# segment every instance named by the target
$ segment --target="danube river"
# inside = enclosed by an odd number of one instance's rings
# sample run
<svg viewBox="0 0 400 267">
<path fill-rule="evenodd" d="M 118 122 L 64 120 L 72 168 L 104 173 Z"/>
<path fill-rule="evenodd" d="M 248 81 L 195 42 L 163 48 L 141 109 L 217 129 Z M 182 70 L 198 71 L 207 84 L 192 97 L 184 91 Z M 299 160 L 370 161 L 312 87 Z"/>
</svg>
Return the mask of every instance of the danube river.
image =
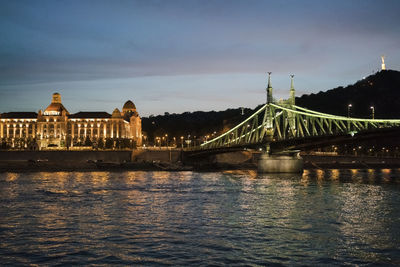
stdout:
<svg viewBox="0 0 400 267">
<path fill-rule="evenodd" d="M 78 264 L 91 265 L 263 265 L 275 264 L 292 265 L 360 265 L 367 264 L 400 265 L 400 170 L 377 170 L 318 170 L 306 171 L 301 175 L 259 175 L 252 171 L 242 171 L 202 173 L 192 172 L 49 172 L 27 173 L 0 173 L 0 264 L 5 265 L 74 265 Z"/>
</svg>

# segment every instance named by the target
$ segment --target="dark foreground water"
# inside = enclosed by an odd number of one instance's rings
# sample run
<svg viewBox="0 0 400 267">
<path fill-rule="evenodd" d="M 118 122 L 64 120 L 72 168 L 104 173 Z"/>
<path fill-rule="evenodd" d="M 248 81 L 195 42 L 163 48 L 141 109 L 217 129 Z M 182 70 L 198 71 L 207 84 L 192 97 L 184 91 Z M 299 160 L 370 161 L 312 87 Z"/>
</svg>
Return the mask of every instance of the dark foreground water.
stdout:
<svg viewBox="0 0 400 267">
<path fill-rule="evenodd" d="M 175 172 L 112 172 L 0 173 L 0 265 L 26 264 L 43 265 L 133 265 L 268 265 L 272 264 L 293 265 L 361 265 L 368 264 L 393 265 L 400 264 L 400 170 L 345 170 L 307 171 L 302 175 L 259 175 L 251 171 L 220 172 L 216 173 Z"/>
</svg>

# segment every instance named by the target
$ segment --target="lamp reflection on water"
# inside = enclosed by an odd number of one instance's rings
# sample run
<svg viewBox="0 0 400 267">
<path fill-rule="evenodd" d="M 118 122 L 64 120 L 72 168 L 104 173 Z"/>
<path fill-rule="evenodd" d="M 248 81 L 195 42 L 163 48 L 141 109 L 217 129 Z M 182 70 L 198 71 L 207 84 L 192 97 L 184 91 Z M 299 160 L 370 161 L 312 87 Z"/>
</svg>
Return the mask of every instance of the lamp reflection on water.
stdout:
<svg viewBox="0 0 400 267">
<path fill-rule="evenodd" d="M 310 184 L 311 180 L 310 175 L 310 171 L 306 169 L 305 169 L 302 174 L 301 180 L 300 180 L 302 185 L 306 186 Z"/>
<path fill-rule="evenodd" d="M 374 169 L 368 169 L 367 172 L 367 174 L 369 182 L 371 182 L 375 181 L 376 177 L 376 174 Z"/>
<path fill-rule="evenodd" d="M 110 176 L 110 172 L 90 172 L 89 174 L 88 172 L 88 177 L 94 185 L 98 186 L 99 185 L 103 185 L 107 184 L 108 181 Z"/>
<path fill-rule="evenodd" d="M 316 172 L 316 177 L 318 181 L 319 182 L 320 182 L 324 179 L 325 171 L 321 169 L 317 169 Z"/>
<path fill-rule="evenodd" d="M 340 170 L 338 169 L 332 169 L 331 172 L 331 180 L 333 180 L 338 181 L 340 176 Z"/>
<path fill-rule="evenodd" d="M 19 176 L 19 174 L 17 173 L 7 173 L 6 176 L 5 180 L 8 182 L 15 181 Z"/>
<path fill-rule="evenodd" d="M 383 180 L 385 181 L 383 182 L 390 182 L 392 180 L 391 169 L 383 169 L 381 171 Z"/>
</svg>

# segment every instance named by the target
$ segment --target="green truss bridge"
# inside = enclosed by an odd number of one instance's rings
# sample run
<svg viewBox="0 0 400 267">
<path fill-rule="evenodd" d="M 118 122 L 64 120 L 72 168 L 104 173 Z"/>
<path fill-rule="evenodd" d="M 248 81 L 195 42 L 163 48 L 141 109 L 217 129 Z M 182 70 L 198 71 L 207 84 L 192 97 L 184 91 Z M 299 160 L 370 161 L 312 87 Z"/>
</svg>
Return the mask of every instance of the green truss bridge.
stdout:
<svg viewBox="0 0 400 267">
<path fill-rule="evenodd" d="M 351 138 L 354 136 L 361 136 L 374 135 L 375 138 L 394 130 L 397 135 L 400 124 L 400 119 L 367 119 L 338 116 L 314 111 L 295 105 L 295 90 L 293 84 L 293 74 L 291 80 L 290 96 L 288 100 L 277 102 L 273 100 L 270 74 L 269 72 L 267 91 L 267 103 L 259 109 L 252 115 L 228 131 L 213 139 L 193 148 L 191 152 L 210 152 L 215 151 L 215 153 L 246 148 L 265 147 L 268 153 L 271 146 L 277 152 L 289 149 L 299 149 L 306 144 L 327 144 L 332 143 L 339 138 Z"/>
</svg>

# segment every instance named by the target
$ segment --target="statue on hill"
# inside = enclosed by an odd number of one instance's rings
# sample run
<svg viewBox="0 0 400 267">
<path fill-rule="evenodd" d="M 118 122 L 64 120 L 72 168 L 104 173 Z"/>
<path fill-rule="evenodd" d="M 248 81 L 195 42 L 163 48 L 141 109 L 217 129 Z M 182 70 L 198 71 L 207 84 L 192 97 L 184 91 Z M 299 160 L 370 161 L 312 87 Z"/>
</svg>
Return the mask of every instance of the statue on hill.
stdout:
<svg viewBox="0 0 400 267">
<path fill-rule="evenodd" d="M 381 57 L 382 62 L 381 67 L 382 70 L 386 70 L 385 63 L 384 61 L 385 57 L 383 54 Z"/>
</svg>

